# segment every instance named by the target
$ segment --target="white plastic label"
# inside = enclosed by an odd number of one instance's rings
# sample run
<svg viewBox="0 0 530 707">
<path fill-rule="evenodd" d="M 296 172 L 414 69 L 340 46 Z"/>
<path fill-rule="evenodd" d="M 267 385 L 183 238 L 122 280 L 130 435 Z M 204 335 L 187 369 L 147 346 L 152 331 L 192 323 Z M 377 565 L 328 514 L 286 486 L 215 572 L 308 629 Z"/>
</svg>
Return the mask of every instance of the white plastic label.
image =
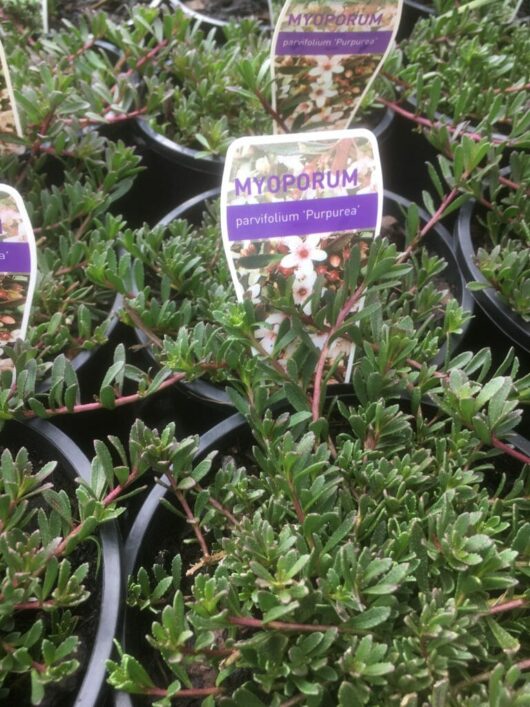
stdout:
<svg viewBox="0 0 530 707">
<path fill-rule="evenodd" d="M 271 60 L 273 83 L 273 107 L 289 131 L 332 128 L 341 129 L 348 127 L 364 96 L 375 78 L 392 46 L 400 21 L 403 0 L 384 0 L 361 3 L 344 0 L 317 0 L 313 3 L 299 0 L 287 0 L 279 17 L 272 41 Z"/>
<path fill-rule="evenodd" d="M 0 41 L 0 154 L 15 152 L 20 152 L 20 145 L 9 140 L 10 136 L 15 135 L 21 139 L 23 135 L 15 99 L 8 65 L 4 49 Z"/>
<path fill-rule="evenodd" d="M 3 345 L 25 338 L 27 330 L 35 288 L 37 273 L 36 245 L 33 230 L 22 198 L 16 190 L 9 186 L 0 184 L 0 368 L 10 367 L 13 363 L 3 356 Z"/>
<path fill-rule="evenodd" d="M 285 337 L 286 345 L 278 347 L 278 332 L 284 333 L 295 318 L 308 334 L 316 349 L 322 348 L 331 324 L 322 318 L 321 310 L 343 284 L 345 264 L 354 248 L 366 249 L 366 243 L 379 235 L 382 213 L 383 188 L 378 146 L 375 136 L 367 129 L 240 138 L 232 143 L 227 154 L 221 193 L 221 222 L 224 247 L 238 299 L 251 299 L 263 325 L 255 332 L 262 350 L 284 363 L 292 352 L 289 336 Z M 347 381 L 350 377 L 353 348 L 352 342 L 344 338 L 336 338 L 329 349 L 330 364 L 341 358 L 335 376 L 337 380 Z"/>
</svg>

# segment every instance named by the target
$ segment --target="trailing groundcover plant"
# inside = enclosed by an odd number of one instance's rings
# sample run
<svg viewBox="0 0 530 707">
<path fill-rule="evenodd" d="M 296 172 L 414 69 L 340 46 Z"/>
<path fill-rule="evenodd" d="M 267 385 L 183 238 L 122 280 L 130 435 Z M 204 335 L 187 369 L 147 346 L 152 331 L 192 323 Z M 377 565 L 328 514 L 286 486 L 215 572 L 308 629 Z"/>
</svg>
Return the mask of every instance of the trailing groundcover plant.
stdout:
<svg viewBox="0 0 530 707">
<path fill-rule="evenodd" d="M 80 667 L 76 652 L 79 644 L 78 607 L 88 599 L 93 586 L 89 589 L 86 582 L 90 564 L 94 575 L 97 563 L 97 552 L 84 552 L 89 561 L 79 561 L 79 546 L 91 546 L 90 541 L 99 524 L 111 519 L 117 515 L 114 505 L 99 503 L 87 487 L 77 490 L 78 498 L 73 502 L 60 482 L 60 473 L 55 478 L 55 485 L 50 482 L 56 463 L 52 462 L 36 467 L 24 448 L 14 455 L 4 447 L 0 461 L 0 699 L 8 705 L 12 689 L 18 697 L 31 695 L 32 704 L 41 703 L 47 685 L 63 682 Z"/>
<path fill-rule="evenodd" d="M 97 454 L 93 461 L 90 480 L 76 483 L 65 475 L 65 469 L 53 462 L 42 463 L 33 448 L 29 453 L 24 447 L 12 454 L 8 445 L 2 447 L 0 459 L 0 699 L 3 704 L 39 704 L 45 699 L 47 704 L 58 704 L 50 694 L 62 703 L 75 689 L 75 675 L 83 672 L 83 659 L 90 647 L 92 612 L 97 614 L 100 550 L 97 534 L 101 526 L 119 516 L 124 511 L 118 504 L 134 493 L 129 487 L 150 469 L 151 459 L 144 456 L 155 435 L 138 423 L 132 430 L 128 448 L 129 460 L 133 467 L 130 473 L 123 467 L 110 476 L 106 472 L 109 452 L 103 443 L 95 442 Z M 116 438 L 109 438 L 127 464 L 125 452 Z"/>
<path fill-rule="evenodd" d="M 273 354 L 282 366 L 293 352 L 289 334 L 281 341 L 280 329 L 283 319 L 292 312 L 297 304 L 305 304 L 303 324 L 308 333 L 306 339 L 314 357 L 321 346 L 326 326 L 316 315 L 322 298 L 328 302 L 342 282 L 340 273 L 341 259 L 338 253 L 319 263 L 302 288 L 292 276 L 292 267 L 283 267 L 289 255 L 287 244 L 282 247 L 280 269 L 291 288 L 278 293 L 276 306 L 284 315 L 276 313 L 260 323 L 249 342 L 239 342 L 237 355 L 234 350 L 227 361 L 222 332 L 217 328 L 220 315 L 236 300 L 222 248 L 216 202 L 208 204 L 201 227 L 193 227 L 185 220 L 177 220 L 167 227 L 122 232 L 120 244 L 130 263 L 139 292 L 133 299 L 127 291 L 128 282 L 120 286 L 119 278 L 105 252 L 101 251 L 101 264 L 93 260 L 91 278 L 100 279 L 102 286 L 112 280 L 126 300 L 121 319 L 142 331 L 158 363 L 194 375 L 190 346 L 199 348 L 208 340 L 206 355 L 216 354 L 210 365 L 195 372 L 216 381 L 228 381 L 234 376 L 229 363 L 256 349 L 267 355 Z M 375 286 L 367 289 L 367 313 L 373 312 L 372 320 L 364 320 L 363 337 L 375 343 L 381 317 L 398 332 L 409 337 L 415 356 L 424 361 L 432 360 L 442 346 L 461 330 L 466 321 L 466 315 L 451 294 L 448 281 L 443 278 L 446 265 L 443 259 L 421 248 L 412 260 L 412 267 L 394 287 L 381 290 Z M 404 232 L 390 215 L 385 220 L 384 232 L 399 245 L 404 245 L 406 229 L 411 240 L 418 226 L 417 208 L 411 207 L 408 217 L 403 215 Z M 257 291 L 254 303 L 260 299 Z"/>
<path fill-rule="evenodd" d="M 24 130 L 24 137 L 4 136 L 3 146 L 13 147 L 0 156 L 2 181 L 15 186 L 24 198 L 35 232 L 38 254 L 38 281 L 27 338 L 14 344 L 3 344 L 9 336 L 9 319 L 2 319 L 2 355 L 13 360 L 16 373 L 15 386 L 10 370 L 2 371 L 0 399 L 4 420 L 19 414 L 22 418 L 68 411 L 80 403 L 79 383 L 71 361 L 79 352 L 91 350 L 107 341 L 108 327 L 115 315 L 110 311 L 115 297 L 108 287 L 100 288 L 88 275 L 91 260 L 102 250 L 112 251 L 125 222 L 119 214 L 122 202 L 138 170 L 139 158 L 121 142 L 113 142 L 97 134 L 91 127 L 120 117 L 121 95 L 119 91 L 113 97 L 99 91 L 98 70 L 105 74 L 112 65 L 103 52 L 86 38 L 86 25 L 72 34 L 70 43 L 56 34 L 53 41 L 44 39 L 33 42 L 30 53 L 15 44 L 11 35 L 5 44 Z M 124 347 L 118 347 L 114 359 L 120 362 L 101 381 L 100 398 L 111 406 L 130 373 L 143 391 L 152 383 L 148 375 L 133 369 L 125 369 Z M 7 293 L 1 290 L 0 299 L 4 310 L 12 306 Z M 2 221 L 9 230 L 12 214 L 2 213 Z M 36 395 L 44 380 L 50 395 Z"/>
<path fill-rule="evenodd" d="M 292 355 L 284 366 L 273 355 L 240 359 L 238 384 L 230 394 L 239 410 L 248 417 L 255 443 L 195 461 L 197 438 L 177 442 L 171 424 L 145 445 L 155 472 L 165 474 L 166 501 L 175 511 L 175 527 L 166 531 L 167 537 L 178 535 L 183 550 L 166 563 L 139 569 L 129 582 L 129 605 L 152 615 L 152 626 L 141 654 L 132 656 L 121 646 L 118 659 L 109 663 L 111 684 L 163 707 L 185 698 L 204 705 L 422 705 L 526 704 L 529 697 L 528 595 L 530 523 L 528 502 L 530 457 L 510 446 L 509 437 L 522 418 L 518 403 L 529 400 L 530 378 L 518 376 L 518 364 L 511 354 L 493 371 L 489 349 L 454 356 L 444 371 L 412 359 L 408 339 L 382 320 L 377 342 L 362 340 L 362 320 L 374 317 L 381 306 L 357 309 L 370 287 L 391 288 L 409 271 L 410 246 L 398 256 L 395 247 L 383 239 L 370 244 L 366 261 L 353 256 L 343 284 L 324 308 L 329 324 L 328 336 L 316 358 L 311 357 L 301 325 L 291 334 Z M 325 371 L 327 353 L 335 337 L 351 336 L 364 353 L 355 362 L 350 398 L 334 403 L 325 393 L 334 371 Z M 224 355 L 240 342 L 254 345 L 256 324 L 252 303 L 232 306 L 224 317 Z M 480 155 L 480 147 L 468 142 L 463 150 L 467 170 Z M 457 201 L 455 189 L 442 201 L 440 214 Z M 110 479 L 114 462 L 107 457 L 105 468 Z M 124 477 L 135 468 L 129 464 L 117 472 Z M 291 412 L 280 410 L 287 397 Z"/>
<path fill-rule="evenodd" d="M 465 3 L 436 17 L 418 22 L 410 39 L 403 42 L 388 59 L 378 86 L 384 96 L 381 101 L 416 125 L 440 151 L 448 153 L 452 142 L 464 133 L 475 139 L 487 137 L 495 142 L 510 147 L 518 146 L 527 147 L 530 116 L 525 108 L 528 104 L 530 83 L 528 68 L 530 61 L 530 40 L 527 21 L 507 22 L 514 10 L 511 2 Z"/>
</svg>

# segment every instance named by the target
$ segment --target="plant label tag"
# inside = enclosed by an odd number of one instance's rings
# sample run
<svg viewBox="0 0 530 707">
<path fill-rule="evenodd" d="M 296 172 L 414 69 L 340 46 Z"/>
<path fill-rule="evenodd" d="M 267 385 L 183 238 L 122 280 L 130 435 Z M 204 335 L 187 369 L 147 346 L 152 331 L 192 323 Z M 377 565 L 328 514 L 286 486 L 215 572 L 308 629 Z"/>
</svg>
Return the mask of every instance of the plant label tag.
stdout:
<svg viewBox="0 0 530 707">
<path fill-rule="evenodd" d="M 36 245 L 33 230 L 23 201 L 19 193 L 9 186 L 0 183 L 0 368 L 7 368 L 12 366 L 11 360 L 4 357 L 2 348 L 5 344 L 14 342 L 18 339 L 24 339 L 26 335 L 37 275 Z"/>
<path fill-rule="evenodd" d="M 318 0 L 311 2 L 300 0 L 287 0 L 279 16 L 272 41 L 271 58 L 273 108 L 282 119 L 284 128 L 275 124 L 275 131 L 296 131 L 327 128 L 342 129 L 348 127 L 362 100 L 391 50 L 400 20 L 403 0 L 373 0 L 362 3 L 345 0 Z"/>
<path fill-rule="evenodd" d="M 46 35 L 49 30 L 49 21 L 48 8 L 48 4 L 47 0 L 41 0 L 41 7 L 42 19 L 43 31 Z"/>
<path fill-rule="evenodd" d="M 511 15 L 510 22 L 511 22 L 515 21 L 522 5 L 523 1 L 524 0 L 516 0 L 515 5 L 512 16 Z"/>
<path fill-rule="evenodd" d="M 302 339 L 312 348 L 315 359 L 326 343 L 332 323 L 327 319 L 327 311 L 344 281 L 344 270 L 355 248 L 361 261 L 371 240 L 379 235 L 382 215 L 383 188 L 381 167 L 377 142 L 374 134 L 364 128 L 337 131 L 239 138 L 231 144 L 227 154 L 221 192 L 221 226 L 224 247 L 238 300 L 250 300 L 255 304 L 257 319 L 262 323 L 255 333 L 256 349 L 263 354 L 272 355 L 283 365 L 297 350 L 296 338 L 302 331 Z M 354 347 L 348 338 L 336 338 L 330 344 L 327 365 L 337 365 L 333 375 L 336 382 L 347 382 L 351 375 Z"/>
<path fill-rule="evenodd" d="M 15 137 L 22 138 L 23 134 L 15 100 L 9 69 L 3 45 L 0 40 L 0 154 L 15 153 L 20 153 L 25 148 L 11 138 Z"/>
</svg>

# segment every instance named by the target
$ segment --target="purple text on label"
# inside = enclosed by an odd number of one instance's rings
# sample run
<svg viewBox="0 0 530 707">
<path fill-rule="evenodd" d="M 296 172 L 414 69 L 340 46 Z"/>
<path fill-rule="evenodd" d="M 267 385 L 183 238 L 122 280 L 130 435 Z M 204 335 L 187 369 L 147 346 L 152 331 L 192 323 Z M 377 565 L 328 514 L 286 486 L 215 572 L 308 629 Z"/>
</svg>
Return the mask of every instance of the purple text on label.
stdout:
<svg viewBox="0 0 530 707">
<path fill-rule="evenodd" d="M 291 32 L 279 32 L 276 50 L 276 54 L 280 56 L 295 56 L 324 55 L 328 56 L 341 55 L 383 54 L 387 49 L 392 37 L 392 31 L 373 31 L 365 32 L 353 31 L 317 32 L 311 31 L 307 32 L 293 31 Z"/>
<path fill-rule="evenodd" d="M 31 256 L 30 249 L 27 243 L 13 242 L 5 243 L 0 243 L 0 272 L 5 273 L 31 273 Z"/>
<path fill-rule="evenodd" d="M 304 236 L 321 233 L 336 233 L 360 230 L 375 230 L 377 222 L 378 208 L 378 193 L 368 193 L 347 196 L 256 204 L 230 205 L 227 210 L 228 238 L 230 242 L 245 240 L 261 240 L 271 238 L 295 236 Z"/>
<path fill-rule="evenodd" d="M 318 26 L 334 25 L 339 26 L 372 25 L 381 25 L 383 18 L 383 14 L 352 13 L 348 14 L 344 13 L 339 14 L 327 13 L 300 13 L 296 15 L 291 13 L 288 18 L 288 25 L 305 26 L 311 25 Z"/>
<path fill-rule="evenodd" d="M 280 175 L 272 175 L 265 177 L 249 177 L 244 180 L 235 179 L 235 186 L 236 196 L 243 194 L 250 196 L 257 194 L 287 192 L 292 189 L 303 191 L 329 188 L 329 189 L 353 187 L 357 186 L 358 180 L 357 168 L 350 171 L 345 169 L 341 170 L 323 172 L 317 171 L 310 173 L 303 172 L 297 175 L 288 173 Z"/>
</svg>

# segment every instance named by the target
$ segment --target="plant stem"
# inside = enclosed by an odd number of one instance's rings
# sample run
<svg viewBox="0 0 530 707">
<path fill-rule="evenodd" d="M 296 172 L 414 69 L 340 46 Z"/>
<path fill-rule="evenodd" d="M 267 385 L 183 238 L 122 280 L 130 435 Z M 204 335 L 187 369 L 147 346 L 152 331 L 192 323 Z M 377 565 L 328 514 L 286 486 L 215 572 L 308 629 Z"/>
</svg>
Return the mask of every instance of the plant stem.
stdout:
<svg viewBox="0 0 530 707">
<path fill-rule="evenodd" d="M 124 302 L 124 309 L 134 324 L 137 328 L 144 332 L 151 342 L 153 344 L 158 348 L 162 348 L 162 340 L 154 333 L 152 329 L 145 324 L 139 314 L 126 302 Z"/>
<path fill-rule="evenodd" d="M 424 236 L 437 224 L 442 217 L 443 213 L 446 209 L 458 195 L 459 191 L 458 187 L 455 187 L 444 197 L 437 210 L 405 250 L 398 259 L 398 262 L 403 262 L 408 259 L 408 258 Z M 464 174 L 462 178 L 465 179 L 468 174 Z"/>
<path fill-rule="evenodd" d="M 501 175 L 500 177 L 499 175 L 499 182 L 508 187 L 514 190 L 517 190 L 521 188 L 521 185 Z M 530 190 L 526 190 L 526 194 L 530 194 Z"/>
<path fill-rule="evenodd" d="M 457 691 L 463 688 L 482 682 L 488 681 L 493 671 L 486 671 L 475 676 L 467 680 L 462 681 L 458 683 L 454 686 L 454 690 Z M 514 664 L 519 670 L 524 671 L 530 669 L 530 659 L 526 659 Z"/>
<path fill-rule="evenodd" d="M 284 622 L 276 621 L 264 622 L 261 620 L 250 617 L 239 617 L 229 616 L 228 620 L 232 625 L 256 629 L 270 629 L 288 631 L 295 631 L 303 633 L 322 632 L 330 630 L 335 630 L 347 633 L 354 629 L 349 629 L 339 626 L 329 625 L 307 624 Z"/>
<path fill-rule="evenodd" d="M 125 482 L 117 486 L 109 492 L 101 502 L 105 508 L 115 501 L 125 489 L 129 487 L 138 477 L 138 468 L 133 468 Z M 53 553 L 56 557 L 61 556 L 65 551 L 68 544 L 71 539 L 76 537 L 82 530 L 86 521 L 81 521 L 78 525 L 74 527 L 55 549 Z"/>
<path fill-rule="evenodd" d="M 295 705 L 299 704 L 304 701 L 307 697 L 303 694 L 301 694 L 290 699 L 285 702 L 281 703 L 280 707 L 292 707 Z"/>
<path fill-rule="evenodd" d="M 359 302 L 366 288 L 366 283 L 362 282 L 357 288 L 350 298 L 347 300 L 339 314 L 335 323 L 328 333 L 326 340 L 322 348 L 315 373 L 314 390 L 312 402 L 312 415 L 313 421 L 318 420 L 320 415 L 320 403 L 322 391 L 322 382 L 327 355 L 329 351 L 329 342 L 334 333 L 339 330 L 348 314 L 352 311 L 353 307 Z"/>
<path fill-rule="evenodd" d="M 76 414 L 95 411 L 103 409 L 108 409 L 100 402 L 95 402 L 91 403 L 81 403 L 73 406 L 71 409 L 65 406 L 57 408 L 49 408 L 45 410 L 46 414 L 50 417 L 67 414 Z M 116 398 L 114 402 L 114 407 L 120 407 L 135 403 L 142 399 L 146 395 L 138 392 L 133 394 Z M 172 386 L 185 378 L 185 373 L 177 373 L 163 381 L 155 392 L 157 393 Z M 23 415 L 25 419 L 31 419 L 39 417 L 33 410 L 26 410 Z"/>
<path fill-rule="evenodd" d="M 95 44 L 97 38 L 94 37 L 89 40 L 79 49 L 75 52 L 67 56 L 66 61 L 71 64 L 76 58 L 92 48 Z"/>
<path fill-rule="evenodd" d="M 466 136 L 477 142 L 485 138 L 477 132 L 463 131 L 452 124 L 439 121 L 432 121 L 424 117 L 407 110 L 394 101 L 379 97 L 378 100 L 395 112 L 418 125 L 430 129 L 434 129 L 444 127 L 453 133 L 457 133 L 461 136 Z M 507 146 L 511 145 L 511 141 L 492 137 L 491 142 L 495 144 L 502 144 Z"/>
<path fill-rule="evenodd" d="M 31 667 L 41 674 L 46 671 L 46 666 L 42 663 L 32 660 Z M 16 652 L 17 648 L 8 643 L 2 642 L 0 645 L 6 653 L 11 654 Z"/>
<path fill-rule="evenodd" d="M 496 436 L 492 436 L 492 445 L 506 454 L 518 460 L 524 464 L 530 465 L 530 457 L 516 450 L 512 447 L 505 443 L 499 440 Z"/>
<path fill-rule="evenodd" d="M 492 615 L 508 611 L 524 608 L 528 607 L 528 601 L 520 598 L 521 599 L 514 599 L 510 601 L 503 603 L 498 604 L 491 606 L 485 614 Z"/>
<path fill-rule="evenodd" d="M 290 481 L 288 481 L 289 491 L 290 489 L 291 498 L 296 514 L 298 520 L 301 525 L 303 525 L 305 520 L 305 514 L 303 510 L 302 506 L 295 489 L 294 484 Z"/>
<path fill-rule="evenodd" d="M 194 515 L 190 507 L 185 498 L 184 494 L 174 486 L 174 482 L 172 480 L 172 484 L 175 495 L 182 507 L 198 541 L 205 559 L 209 559 L 210 555 L 204 536 L 199 526 L 199 520 Z"/>
<path fill-rule="evenodd" d="M 240 525 L 239 522 L 232 513 L 219 502 L 215 499 L 210 497 L 208 501 L 212 506 L 226 517 L 233 525 L 237 527 Z M 199 484 L 195 484 L 199 490 L 204 490 Z"/>
<path fill-rule="evenodd" d="M 136 64 L 125 72 L 124 75 L 127 78 L 131 77 L 137 69 L 141 68 L 145 64 L 149 61 L 156 56 L 156 54 L 169 44 L 169 39 L 164 39 L 155 46 L 155 47 L 148 52 L 136 62 Z"/>
<path fill-rule="evenodd" d="M 16 611 L 35 610 L 41 610 L 49 608 L 52 609 L 57 607 L 57 603 L 53 600 L 44 601 L 34 600 L 29 601 L 20 603 L 15 605 L 14 608 Z"/>
<path fill-rule="evenodd" d="M 290 133 L 290 131 L 280 114 L 275 111 L 272 106 L 262 93 L 256 88 L 254 92 L 260 103 L 266 112 L 267 112 L 286 134 Z"/>
<path fill-rule="evenodd" d="M 216 687 L 211 687 L 209 688 L 198 688 L 184 689 L 172 694 L 170 699 L 177 699 L 194 698 L 207 697 L 211 695 L 219 695 L 223 694 L 222 688 Z M 141 693 L 145 695 L 156 697 L 166 697 L 168 690 L 161 688 L 154 687 L 152 688 L 147 688 Z"/>
</svg>

